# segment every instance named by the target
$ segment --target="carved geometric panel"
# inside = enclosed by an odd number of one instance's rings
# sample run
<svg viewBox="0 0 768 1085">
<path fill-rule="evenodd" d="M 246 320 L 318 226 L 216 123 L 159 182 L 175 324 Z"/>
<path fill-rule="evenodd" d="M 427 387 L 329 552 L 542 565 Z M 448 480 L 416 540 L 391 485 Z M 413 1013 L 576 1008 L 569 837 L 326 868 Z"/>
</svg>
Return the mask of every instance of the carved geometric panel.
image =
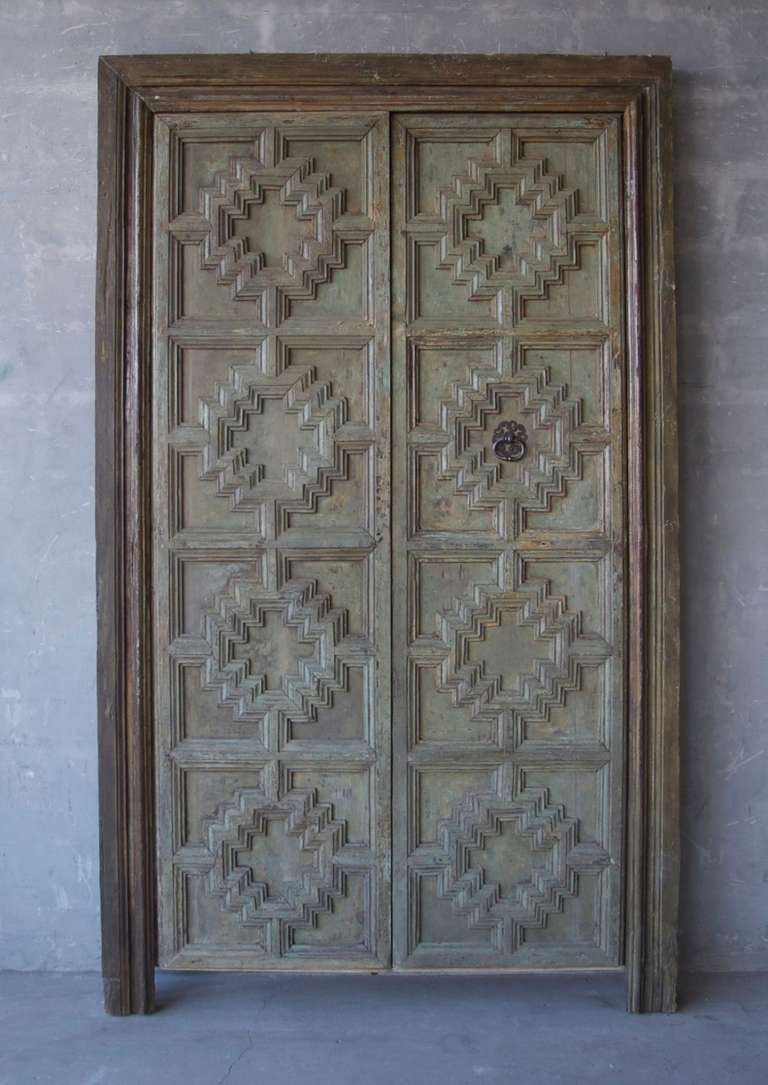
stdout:
<svg viewBox="0 0 768 1085">
<path fill-rule="evenodd" d="M 600 344 L 585 350 L 583 344 L 570 350 L 561 342 L 552 343 L 547 351 L 519 341 L 509 345 L 501 341 L 482 346 L 447 340 L 438 345 L 413 342 L 409 387 L 413 425 L 410 436 L 416 490 L 411 531 L 420 535 L 455 530 L 491 530 L 510 540 L 532 526 L 547 528 L 550 513 L 561 514 L 558 530 L 601 529 L 605 512 L 605 462 L 610 439 L 602 417 L 609 362 Z M 518 462 L 504 462 L 493 455 L 492 438 L 495 429 L 503 419 L 513 419 L 525 427 L 528 453 Z M 591 517 L 572 518 L 569 504 L 591 509 Z M 433 463 L 433 471 L 425 475 L 422 463 Z M 421 403 L 430 405 L 423 420 Z"/>
<path fill-rule="evenodd" d="M 505 764 L 471 786 L 468 771 L 419 769 L 416 777 L 433 776 L 428 789 L 420 783 L 417 794 L 441 791 L 443 800 L 435 810 L 430 840 L 418 841 L 410 859 L 410 884 L 415 904 L 409 931 L 412 952 L 426 963 L 436 963 L 448 953 L 454 961 L 488 963 L 489 958 L 509 964 L 516 955 L 524 959 L 537 941 L 536 932 L 547 932 L 552 919 L 563 921 L 572 911 L 577 915 L 582 886 L 591 882 L 589 894 L 593 901 L 602 893 L 611 859 L 602 841 L 603 827 L 593 816 L 598 777 L 593 773 L 569 773 L 579 779 L 581 818 L 571 815 L 573 788 L 568 786 L 567 773 L 533 775 Z M 589 959 L 599 947 L 595 925 L 585 939 L 580 932 L 572 947 L 574 962 Z M 555 796 L 568 795 L 568 804 Z"/>
<path fill-rule="evenodd" d="M 388 293 L 381 259 L 388 242 L 385 118 L 284 114 L 190 117 L 160 123 L 155 165 L 157 296 L 153 361 L 155 572 L 154 609 L 158 779 L 160 962 L 175 968 L 371 968 L 389 961 L 389 590 L 388 487 L 372 470 L 388 452 Z"/>
<path fill-rule="evenodd" d="M 220 125 L 212 129 L 176 127 L 170 138 L 184 167 L 178 188 L 171 189 L 169 211 L 170 257 L 176 272 L 170 298 L 171 314 L 189 319 L 238 317 L 253 323 L 271 323 L 274 310 L 286 318 L 313 302 L 305 317 L 323 322 L 340 315 L 367 320 L 372 300 L 365 287 L 376 229 L 371 162 L 381 155 L 376 128 L 369 120 L 330 121 L 294 127 L 291 120 L 264 117 L 251 126 Z"/>
<path fill-rule="evenodd" d="M 256 341 L 252 350 L 232 349 L 202 341 L 182 346 L 174 341 L 170 390 L 171 418 L 170 447 L 179 483 L 175 516 L 177 527 L 216 530 L 235 528 L 282 532 L 304 524 L 315 512 L 325 516 L 332 504 L 334 524 L 370 532 L 370 494 L 360 476 L 360 462 L 367 459 L 375 441 L 370 419 L 373 407 L 373 350 L 370 338 L 289 336 L 275 340 Z"/>
<path fill-rule="evenodd" d="M 312 773 L 296 766 L 278 769 L 267 761 L 258 774 L 241 766 L 201 771 L 197 765 L 181 768 L 176 785 L 190 832 L 179 840 L 172 868 L 187 946 L 182 959 L 189 963 L 215 952 L 227 964 L 246 955 L 251 965 L 277 960 L 292 968 L 317 955 L 331 965 L 336 957 L 349 963 L 372 954 L 375 944 L 370 897 L 379 876 L 371 867 L 372 830 L 359 801 L 369 787 L 369 766 L 328 767 Z M 231 796 L 225 801 L 215 801 L 223 792 Z"/>
<path fill-rule="evenodd" d="M 220 805 L 214 817 L 205 821 L 207 846 L 212 858 L 207 889 L 212 896 L 221 898 L 223 907 L 237 915 L 244 924 L 265 925 L 279 919 L 295 927 L 311 927 L 316 914 L 331 911 L 331 900 L 342 895 L 342 873 L 333 860 L 345 841 L 345 824 L 333 818 L 333 805 L 318 802 L 316 793 L 294 792 L 273 803 L 263 792 L 239 790 L 230 802 Z"/>
<path fill-rule="evenodd" d="M 441 123 L 428 118 L 411 118 L 403 140 L 415 182 L 404 198 L 407 261 L 413 279 L 407 297 L 409 321 L 470 324 L 498 322 L 516 325 L 529 319 L 603 325 L 608 301 L 605 239 L 610 229 L 609 214 L 599 176 L 605 170 L 606 130 L 571 129 L 553 136 L 509 128 L 501 118 L 484 117 L 474 130 L 455 125 L 455 141 L 447 141 Z"/>
<path fill-rule="evenodd" d="M 560 735 L 601 748 L 606 712 L 595 700 L 584 701 L 583 694 L 593 688 L 596 674 L 602 677 L 614 653 L 604 635 L 606 624 L 602 615 L 594 613 L 593 594 L 602 594 L 606 564 L 552 553 L 543 561 L 517 559 L 509 569 L 505 560 L 489 561 L 484 551 L 440 551 L 414 554 L 411 568 L 414 608 L 410 624 L 416 636 L 411 646 L 411 743 L 452 742 L 467 746 L 492 744 L 499 749 L 522 750 L 529 741 L 543 741 Z M 565 722 L 559 717 L 567 705 Z"/>
<path fill-rule="evenodd" d="M 317 709 L 331 704 L 334 693 L 347 687 L 344 659 L 337 653 L 338 644 L 345 634 L 346 611 L 333 608 L 328 594 L 318 594 L 316 584 L 288 585 L 278 592 L 265 592 L 262 586 L 234 577 L 202 615 L 201 634 L 211 652 L 205 660 L 203 689 L 218 691 L 220 703 L 230 706 L 237 719 L 260 718 L 273 711 L 287 715 L 293 722 L 309 722 L 317 717 Z"/>
<path fill-rule="evenodd" d="M 618 146 L 615 122 L 580 118 L 485 116 L 407 116 L 396 124 L 394 152 L 403 172 L 395 178 L 393 253 L 396 367 L 406 378 L 395 402 L 395 484 L 406 492 L 395 508 L 395 581 L 409 588 L 395 604 L 395 634 L 408 648 L 396 662 L 395 780 L 407 778 L 407 790 L 396 799 L 395 864 L 404 874 L 395 917 L 395 959 L 400 967 L 617 966 L 620 962 L 623 754 L 623 385 L 620 299 L 608 286 L 619 259 Z"/>
</svg>

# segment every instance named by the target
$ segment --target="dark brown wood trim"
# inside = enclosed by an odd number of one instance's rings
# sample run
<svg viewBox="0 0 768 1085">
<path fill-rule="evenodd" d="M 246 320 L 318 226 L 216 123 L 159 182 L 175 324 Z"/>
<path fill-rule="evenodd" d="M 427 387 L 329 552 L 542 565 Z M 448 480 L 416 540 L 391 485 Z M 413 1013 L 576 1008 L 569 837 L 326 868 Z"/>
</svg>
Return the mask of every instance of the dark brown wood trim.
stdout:
<svg viewBox="0 0 768 1085">
<path fill-rule="evenodd" d="M 629 387 L 629 426 L 630 586 L 626 930 L 627 1006 L 631 1012 L 672 1012 L 676 1009 L 677 961 L 677 917 L 679 884 L 678 679 L 678 619 L 676 375 L 675 312 L 672 242 L 670 86 L 668 82 L 650 84 L 624 113 L 624 148 Z"/>
<path fill-rule="evenodd" d="M 95 498 L 97 544 L 98 677 L 102 955 L 105 1007 L 109 1013 L 131 1012 L 125 995 L 127 972 L 124 951 L 130 906 L 125 894 L 124 819 L 125 809 L 122 749 L 124 745 L 125 715 L 119 694 L 124 684 L 122 672 L 121 600 L 124 594 L 122 587 L 121 525 L 114 522 L 121 504 L 118 498 L 122 485 L 119 454 L 123 408 L 121 390 L 116 368 L 122 354 L 123 292 L 123 179 L 118 160 L 125 142 L 126 88 L 110 67 L 99 66 L 99 133 L 98 238 L 96 280 L 96 371 L 95 375 L 96 461 Z"/>
<path fill-rule="evenodd" d="M 410 110 L 469 109 L 584 110 L 623 114 L 626 192 L 630 458 L 628 465 L 631 552 L 640 558 L 630 571 L 630 666 L 634 693 L 629 706 L 626 962 L 630 1011 L 674 1011 L 677 967 L 679 634 L 678 623 L 676 368 L 672 227 L 670 61 L 665 57 L 395 56 L 296 55 L 103 57 L 99 74 L 99 240 L 97 264 L 96 392 L 100 792 L 103 958 L 106 1009 L 112 1013 L 150 1012 L 153 1007 L 156 928 L 150 643 L 149 478 L 148 387 L 151 268 L 151 166 L 153 113 L 342 107 Z"/>
<path fill-rule="evenodd" d="M 641 232 L 642 148 L 641 144 L 642 100 L 638 98 L 625 111 L 623 119 L 623 159 L 624 189 L 627 393 L 627 482 L 629 567 L 628 572 L 627 793 L 626 817 L 625 960 L 627 971 L 627 1007 L 636 1012 L 640 1006 L 638 994 L 642 979 L 644 935 L 643 929 L 644 839 L 645 828 L 643 790 L 645 766 L 644 749 L 644 710 L 645 590 L 647 563 L 644 487 L 643 412 L 644 368 L 642 350 L 642 295 Z"/>
<path fill-rule="evenodd" d="M 102 943 L 105 1007 L 113 1015 L 152 1011 L 155 946 L 153 786 L 147 612 L 150 596 L 148 551 L 148 465 L 145 400 L 149 310 L 150 252 L 151 114 L 107 65 L 99 66 L 99 238 L 97 264 L 96 337 L 96 493 L 100 783 L 100 823 Z"/>
<path fill-rule="evenodd" d="M 672 216 L 672 106 L 669 82 L 648 86 L 644 92 L 643 294 L 645 457 L 648 577 L 646 631 L 645 735 L 644 751 L 645 875 L 643 921 L 645 944 L 638 1010 L 672 1012 L 676 1007 L 677 957 L 677 923 L 679 880 L 679 597 L 676 309 L 675 300 Z"/>
<path fill-rule="evenodd" d="M 494 54 L 438 55 L 430 54 L 261 54 L 242 55 L 220 54 L 113 56 L 103 59 L 133 90 L 150 85 L 175 86 L 204 85 L 208 87 L 239 86 L 259 87 L 269 85 L 295 87 L 378 85 L 383 87 L 423 86 L 569 86 L 608 85 L 613 87 L 667 78 L 670 68 L 670 58 L 662 56 L 642 56 Z"/>
<path fill-rule="evenodd" d="M 351 87 L 336 86 L 292 87 L 261 85 L 226 87 L 214 87 L 196 84 L 187 86 L 146 85 L 136 90 L 151 111 L 167 114 L 190 112 L 252 112 L 258 110 L 282 110 L 320 111 L 324 110 L 365 111 L 387 109 L 398 112 L 451 111 L 599 112 L 620 113 L 642 92 L 642 86 L 612 87 L 497 87 L 467 86 L 437 87 L 360 85 Z"/>
</svg>

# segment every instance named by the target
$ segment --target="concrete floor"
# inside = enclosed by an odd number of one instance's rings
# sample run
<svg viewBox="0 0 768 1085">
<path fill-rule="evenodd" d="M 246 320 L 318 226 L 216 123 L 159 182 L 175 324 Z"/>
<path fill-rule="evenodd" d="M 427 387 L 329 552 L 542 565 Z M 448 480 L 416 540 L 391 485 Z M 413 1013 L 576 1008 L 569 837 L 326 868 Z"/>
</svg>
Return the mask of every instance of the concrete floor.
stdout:
<svg viewBox="0 0 768 1085">
<path fill-rule="evenodd" d="M 6 973 L 0 976 L 0 1085 L 53 1082 L 57 1085 L 247 1085 L 297 1085 L 307 1079 L 318 1085 L 452 1085 L 511 1083 L 518 1085 L 604 1083 L 647 1085 L 766 1085 L 768 1081 L 768 973 L 689 977 L 683 987 L 683 1009 L 678 1015 L 631 1017 L 623 1012 L 623 985 L 614 977 L 512 977 L 162 975 L 159 984 L 161 1012 L 147 1018 L 109 1019 L 101 1013 L 99 978 L 94 974 Z"/>
</svg>

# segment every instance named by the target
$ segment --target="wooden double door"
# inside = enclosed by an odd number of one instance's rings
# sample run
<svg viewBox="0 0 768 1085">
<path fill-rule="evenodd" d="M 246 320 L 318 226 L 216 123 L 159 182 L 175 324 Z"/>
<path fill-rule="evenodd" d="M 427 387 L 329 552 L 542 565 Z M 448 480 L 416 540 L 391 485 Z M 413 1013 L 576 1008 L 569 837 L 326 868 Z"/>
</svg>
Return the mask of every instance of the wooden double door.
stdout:
<svg viewBox="0 0 768 1085">
<path fill-rule="evenodd" d="M 152 249 L 152 667 L 160 966 L 192 969 L 620 968 L 624 955 L 627 503 L 626 441 L 627 365 L 619 118 L 611 113 L 280 111 L 155 116 Z"/>
</svg>

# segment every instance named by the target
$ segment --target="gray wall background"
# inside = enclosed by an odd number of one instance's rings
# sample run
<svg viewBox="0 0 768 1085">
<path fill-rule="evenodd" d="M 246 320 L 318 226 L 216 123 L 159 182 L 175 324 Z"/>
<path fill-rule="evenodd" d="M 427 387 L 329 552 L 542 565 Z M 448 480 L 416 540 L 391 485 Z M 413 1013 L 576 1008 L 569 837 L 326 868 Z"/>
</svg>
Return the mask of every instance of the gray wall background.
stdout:
<svg viewBox="0 0 768 1085">
<path fill-rule="evenodd" d="M 676 69 L 677 153 L 677 241 L 681 390 L 684 642 L 682 948 L 686 968 L 768 969 L 768 425 L 768 139 L 768 0 L 528 0 L 277 0 L 172 0 L 0 0 L 0 373 L 2 586 L 0 596 L 0 967 L 20 969 L 89 969 L 99 967 L 93 500 L 93 335 L 96 163 L 96 63 L 98 54 L 156 52 L 337 51 L 671 53 Z"/>
</svg>

